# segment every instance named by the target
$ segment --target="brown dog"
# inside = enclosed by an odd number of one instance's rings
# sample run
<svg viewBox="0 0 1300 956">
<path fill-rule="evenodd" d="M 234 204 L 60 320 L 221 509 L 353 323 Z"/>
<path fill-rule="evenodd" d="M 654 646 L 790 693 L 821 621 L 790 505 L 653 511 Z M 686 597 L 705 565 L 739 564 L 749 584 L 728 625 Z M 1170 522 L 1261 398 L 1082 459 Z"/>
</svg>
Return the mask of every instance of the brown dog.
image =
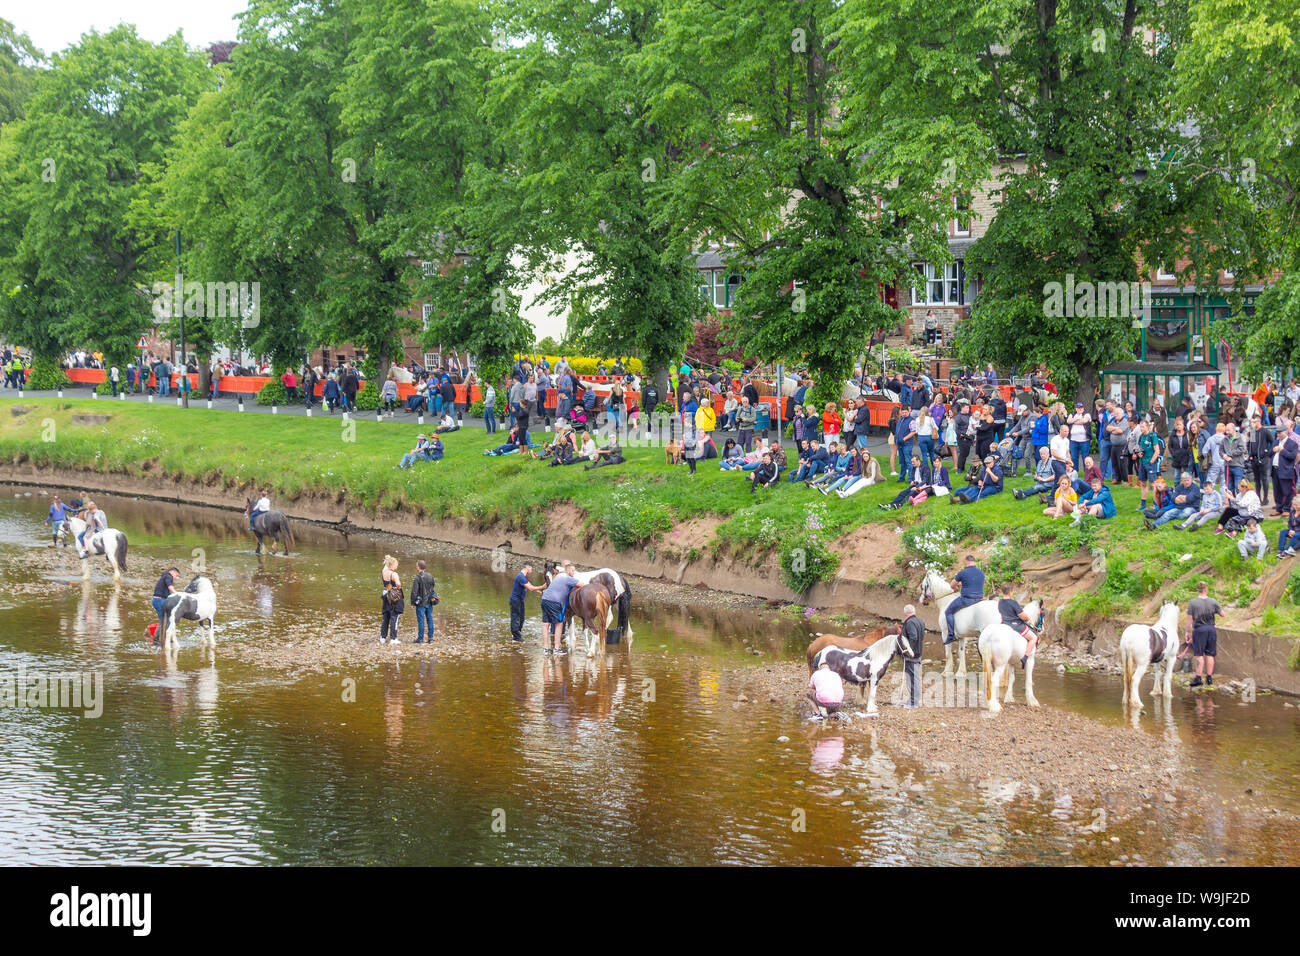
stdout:
<svg viewBox="0 0 1300 956">
<path fill-rule="evenodd" d="M 836 646 L 848 651 L 856 652 L 865 649 L 886 636 L 897 636 L 903 632 L 900 624 L 878 627 L 872 632 L 849 637 L 833 634 L 823 634 L 812 641 L 807 648 L 807 658 L 810 675 L 813 671 L 813 660 L 819 652 L 829 646 Z"/>
<path fill-rule="evenodd" d="M 667 464 L 672 465 L 680 464 L 682 460 L 682 449 L 681 444 L 677 439 L 673 439 L 668 442 L 665 449 Z"/>
</svg>

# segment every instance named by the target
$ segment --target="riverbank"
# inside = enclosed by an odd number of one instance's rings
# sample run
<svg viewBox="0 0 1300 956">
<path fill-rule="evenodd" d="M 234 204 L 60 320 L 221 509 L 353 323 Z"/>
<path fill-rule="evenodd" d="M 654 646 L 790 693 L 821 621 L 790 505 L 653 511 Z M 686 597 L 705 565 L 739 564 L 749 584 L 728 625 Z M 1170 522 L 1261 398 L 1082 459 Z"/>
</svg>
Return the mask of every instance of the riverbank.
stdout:
<svg viewBox="0 0 1300 956">
<path fill-rule="evenodd" d="M 576 558 L 588 564 L 612 566 L 644 578 L 820 608 L 866 609 L 893 618 L 914 595 L 924 563 L 953 568 L 961 552 L 976 552 L 993 585 L 1005 579 L 1049 599 L 1048 637 L 1080 652 L 1110 653 L 1124 622 L 1154 618 L 1161 599 L 1190 600 L 1197 580 L 1206 577 L 1226 610 L 1225 633 L 1238 639 L 1219 662 L 1241 676 L 1268 671 L 1258 684 L 1300 693 L 1295 635 L 1300 634 L 1300 589 L 1290 562 L 1242 562 L 1233 544 L 1209 532 L 1145 531 L 1135 513 L 1136 489 L 1115 488 L 1119 517 L 1082 526 L 1045 519 L 1036 500 L 1016 501 L 1008 492 L 970 507 L 951 507 L 940 499 L 900 511 L 880 511 L 898 485 L 871 487 L 850 499 L 826 498 L 787 482 L 753 499 L 744 478 L 702 460 L 697 476 L 666 464 L 662 447 L 628 447 L 624 465 L 585 471 L 579 466 L 554 468 L 514 455 L 490 459 L 481 453 L 500 439 L 469 428 L 444 436 L 446 458 L 402 472 L 395 463 L 414 443 L 417 425 L 324 417 L 252 416 L 79 399 L 25 399 L 0 406 L 0 480 L 139 495 L 242 509 L 245 500 L 265 492 L 294 518 L 458 543 L 518 555 Z M 806 555 L 827 554 L 833 569 L 805 592 L 792 588 L 792 567 L 801 547 Z M 921 611 L 928 624 L 938 623 L 932 608 Z"/>
</svg>

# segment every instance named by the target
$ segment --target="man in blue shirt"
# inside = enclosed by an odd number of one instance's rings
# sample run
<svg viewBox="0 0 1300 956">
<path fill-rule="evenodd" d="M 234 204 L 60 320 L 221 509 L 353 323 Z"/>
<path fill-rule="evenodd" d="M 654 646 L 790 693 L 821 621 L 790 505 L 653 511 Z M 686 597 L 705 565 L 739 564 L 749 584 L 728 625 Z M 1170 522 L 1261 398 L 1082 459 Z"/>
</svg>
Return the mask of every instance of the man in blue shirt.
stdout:
<svg viewBox="0 0 1300 956">
<path fill-rule="evenodd" d="M 527 577 L 533 572 L 533 566 L 531 562 L 526 562 L 514 580 L 509 602 L 510 610 L 510 631 L 514 642 L 523 642 L 522 629 L 525 619 L 525 602 L 528 591 L 541 593 L 544 589 L 531 584 Z"/>
<path fill-rule="evenodd" d="M 52 541 L 50 547 L 57 547 L 60 528 L 66 517 L 67 509 L 56 494 L 53 499 L 49 509 L 49 514 L 45 523 L 51 524 L 52 534 Z M 64 547 L 68 546 L 65 539 Z"/>
<path fill-rule="evenodd" d="M 956 575 L 952 584 L 954 589 L 959 591 L 958 597 L 951 601 L 945 611 L 947 629 L 944 641 L 945 645 L 952 643 L 956 638 L 955 625 L 955 614 L 964 608 L 981 602 L 984 598 L 985 577 L 983 572 L 976 567 L 974 556 L 967 554 L 964 559 L 965 567 Z"/>
</svg>

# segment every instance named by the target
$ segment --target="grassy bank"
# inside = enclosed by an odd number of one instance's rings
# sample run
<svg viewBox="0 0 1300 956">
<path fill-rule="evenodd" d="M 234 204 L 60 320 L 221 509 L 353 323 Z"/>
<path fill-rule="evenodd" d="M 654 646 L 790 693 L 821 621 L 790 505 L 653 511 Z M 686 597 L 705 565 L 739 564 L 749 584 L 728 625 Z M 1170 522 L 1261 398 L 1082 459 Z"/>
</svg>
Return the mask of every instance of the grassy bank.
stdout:
<svg viewBox="0 0 1300 956">
<path fill-rule="evenodd" d="M 870 579 L 902 589 L 924 562 L 952 566 L 964 550 L 980 547 L 991 582 L 1022 579 L 1024 566 L 1087 550 L 1105 558 L 1106 576 L 1100 589 L 1074 597 L 1066 611 L 1068 624 L 1126 614 L 1158 593 L 1184 602 L 1193 595 L 1195 571 L 1208 563 L 1220 602 L 1244 607 L 1256 598 L 1262 577 L 1274 570 L 1275 560 L 1242 562 L 1232 543 L 1204 529 L 1190 535 L 1168 526 L 1153 533 L 1142 528 L 1135 489 L 1115 489 L 1118 518 L 1073 526 L 1068 520 L 1048 521 L 1036 499 L 1017 502 L 1008 492 L 968 507 L 951 507 L 944 498 L 889 513 L 876 506 L 896 494 L 897 484 L 869 488 L 848 500 L 822 496 L 787 482 L 751 498 L 747 479 L 719 471 L 716 461 L 700 462 L 698 475 L 666 466 L 661 448 L 629 448 L 627 464 L 588 471 L 579 466 L 553 468 L 515 455 L 488 459 L 481 453 L 504 439 L 471 427 L 444 437 L 446 458 L 402 472 L 394 466 L 421 430 L 411 423 L 359 420 L 346 427 L 339 417 L 270 416 L 85 400 L 29 399 L 0 405 L 0 455 L 7 461 L 56 468 L 88 468 L 113 474 L 194 480 L 246 496 L 263 490 L 280 502 L 310 495 L 424 517 L 466 519 L 477 527 L 501 526 L 544 545 L 553 508 L 572 502 L 588 533 L 608 539 L 616 548 L 677 549 L 684 558 L 704 557 L 704 549 L 757 565 L 776 554 L 796 591 L 834 575 L 846 547 L 841 537 L 866 525 L 880 525 L 876 555 L 867 555 Z M 1291 586 L 1267 613 L 1266 627 L 1274 634 L 1300 634 L 1300 586 Z M 674 530 L 698 518 L 710 527 L 706 544 L 674 546 Z M 1265 531 L 1273 539 L 1280 522 L 1270 520 Z M 1007 486 L 1024 487 L 1024 477 Z"/>
</svg>

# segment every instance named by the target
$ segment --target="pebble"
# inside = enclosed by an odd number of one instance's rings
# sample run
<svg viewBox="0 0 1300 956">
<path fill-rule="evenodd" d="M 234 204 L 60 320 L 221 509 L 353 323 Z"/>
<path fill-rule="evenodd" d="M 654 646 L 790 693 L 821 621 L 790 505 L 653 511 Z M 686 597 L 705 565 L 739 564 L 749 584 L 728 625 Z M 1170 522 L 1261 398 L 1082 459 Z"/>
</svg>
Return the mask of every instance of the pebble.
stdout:
<svg viewBox="0 0 1300 956">
<path fill-rule="evenodd" d="M 1111 764 L 1108 766 L 1108 770 L 1113 772 L 1119 770 L 1119 766 L 1115 764 Z"/>
<path fill-rule="evenodd" d="M 790 738 L 784 735 L 782 735 L 777 738 L 777 742 L 781 743 L 785 743 L 789 742 Z"/>
<path fill-rule="evenodd" d="M 741 703 L 745 703 L 749 702 L 749 698 L 743 693 L 737 696 L 737 702 Z"/>
</svg>

